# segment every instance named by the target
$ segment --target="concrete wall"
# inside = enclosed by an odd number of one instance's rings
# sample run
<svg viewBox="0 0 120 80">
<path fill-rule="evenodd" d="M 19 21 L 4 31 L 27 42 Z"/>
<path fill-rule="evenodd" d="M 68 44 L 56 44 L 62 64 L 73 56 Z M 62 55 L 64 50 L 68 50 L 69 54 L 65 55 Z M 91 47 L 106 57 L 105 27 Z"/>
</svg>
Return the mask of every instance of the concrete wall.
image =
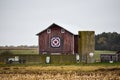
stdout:
<svg viewBox="0 0 120 80">
<path fill-rule="evenodd" d="M 77 63 L 76 60 L 76 55 L 10 55 L 12 56 L 0 56 L 0 63 L 6 63 L 6 62 L 8 58 L 14 58 L 15 56 L 19 56 L 19 59 L 24 59 L 25 60 L 25 64 L 46 64 L 46 57 L 50 56 L 48 57 L 50 57 L 50 64 L 68 64 Z"/>
</svg>

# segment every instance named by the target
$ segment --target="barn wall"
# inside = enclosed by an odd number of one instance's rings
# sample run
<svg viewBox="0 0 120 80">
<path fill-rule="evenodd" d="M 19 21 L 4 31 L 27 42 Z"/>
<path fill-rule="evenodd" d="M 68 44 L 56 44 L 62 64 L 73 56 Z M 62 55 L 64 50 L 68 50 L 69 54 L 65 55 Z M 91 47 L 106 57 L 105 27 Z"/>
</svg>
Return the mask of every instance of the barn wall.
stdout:
<svg viewBox="0 0 120 80">
<path fill-rule="evenodd" d="M 64 53 L 68 54 L 72 54 L 74 50 L 74 35 L 65 30 L 65 33 L 61 33 L 61 27 L 55 26 L 54 25 L 49 28 L 50 30 L 51 28 L 51 33 L 47 33 L 47 30 L 46 30 L 39 34 L 39 50 L 40 54 L 44 52 L 51 53 L 62 53 L 66 54 Z M 51 38 L 54 37 L 59 37 L 61 41 L 60 46 L 61 47 L 56 48 L 52 47 L 51 44 Z"/>
<path fill-rule="evenodd" d="M 83 62 L 90 63 L 94 62 L 94 58 L 92 56 L 92 59 L 89 55 L 89 53 L 94 53 L 95 45 L 94 31 L 79 31 L 79 35 L 78 44 L 78 50 L 81 57 L 81 61 Z"/>
<path fill-rule="evenodd" d="M 39 45 L 39 52 L 41 53 L 42 52 L 46 52 L 47 50 L 47 46 L 46 48 L 47 44 L 47 36 L 48 36 L 46 32 L 45 31 L 40 34 L 42 35 L 39 35 L 39 43 L 38 41 Z"/>
<path fill-rule="evenodd" d="M 78 40 L 79 36 L 78 35 L 74 35 L 74 53 L 78 53 Z"/>
</svg>

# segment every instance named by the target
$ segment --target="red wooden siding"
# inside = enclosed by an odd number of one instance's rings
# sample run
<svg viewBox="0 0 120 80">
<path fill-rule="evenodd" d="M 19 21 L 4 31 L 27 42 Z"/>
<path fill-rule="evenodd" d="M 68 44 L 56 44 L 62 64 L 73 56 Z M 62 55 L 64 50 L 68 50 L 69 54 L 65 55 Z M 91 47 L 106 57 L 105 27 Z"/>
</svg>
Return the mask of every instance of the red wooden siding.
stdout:
<svg viewBox="0 0 120 80">
<path fill-rule="evenodd" d="M 79 36 L 78 35 L 74 35 L 74 53 L 78 53 L 78 38 Z"/>
<path fill-rule="evenodd" d="M 63 29 L 63 28 L 57 25 L 54 24 L 52 25 L 42 32 L 38 34 L 39 38 L 39 52 L 40 54 L 45 52 L 48 53 L 57 53 L 68 54 L 72 54 L 74 51 L 74 35 L 68 31 L 66 29 L 64 33 L 61 33 L 61 29 Z M 53 37 L 59 37 L 60 39 L 60 46 L 58 47 L 52 47 L 51 44 L 51 38 Z M 47 29 L 51 29 L 51 33 L 47 33 Z"/>
</svg>

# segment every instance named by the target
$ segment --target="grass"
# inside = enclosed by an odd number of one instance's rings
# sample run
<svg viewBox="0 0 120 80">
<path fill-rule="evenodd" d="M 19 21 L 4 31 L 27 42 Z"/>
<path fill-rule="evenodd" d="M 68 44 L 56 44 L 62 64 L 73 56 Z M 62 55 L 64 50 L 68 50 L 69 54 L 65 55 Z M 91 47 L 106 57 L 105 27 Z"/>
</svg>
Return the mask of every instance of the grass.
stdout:
<svg viewBox="0 0 120 80">
<path fill-rule="evenodd" d="M 0 54 L 6 51 L 9 51 L 14 54 L 23 54 L 21 55 L 28 54 L 35 54 L 35 55 L 39 54 L 37 49 L 22 49 L 14 50 L 16 49 L 7 50 L 3 49 L 2 51 L 0 48 Z M 106 53 L 111 54 L 113 54 L 117 51 L 105 51 L 99 50 L 95 50 L 95 55 L 94 55 L 96 60 L 100 60 L 100 56 L 99 58 L 100 54 L 108 54 Z"/>
<path fill-rule="evenodd" d="M 88 64 L 84 63 L 80 63 L 66 64 L 62 63 L 64 64 L 48 64 L 44 63 L 42 64 L 38 63 L 34 64 L 36 63 L 28 64 L 0 64 L 0 67 L 23 67 L 34 66 L 32 67 L 37 66 L 44 66 L 42 67 L 51 66 L 57 66 L 55 67 L 60 66 L 78 66 L 76 67 L 82 66 L 82 67 L 86 66 L 90 67 L 88 66 L 98 67 L 99 66 L 106 67 L 110 67 L 114 66 L 112 67 L 117 66 L 119 67 L 120 66 L 120 62 L 109 63 L 105 62 L 107 63 L 103 62 L 105 63 L 101 62 L 103 63 L 99 62 L 94 62 L 96 63 L 90 63 Z"/>
<path fill-rule="evenodd" d="M 37 50 L 11 50 L 12 53 L 17 54 L 38 54 Z"/>
<path fill-rule="evenodd" d="M 0 64 L 0 73 L 7 72 L 7 73 L 12 72 L 12 73 L 17 72 L 21 72 L 19 71 L 26 73 L 24 72 L 28 71 L 32 72 L 37 71 L 35 72 L 40 71 L 59 71 L 57 72 L 65 71 L 63 72 L 72 71 L 80 71 L 84 72 L 95 71 L 105 69 L 103 70 L 116 69 L 120 69 L 120 63 L 111 63 L 113 64 L 107 63 L 95 63 L 89 64 L 81 63 L 79 64 L 73 64 L 69 65 L 61 64 L 63 65 L 49 64 Z M 18 68 L 15 72 L 14 69 L 15 69 Z"/>
<path fill-rule="evenodd" d="M 0 50 L 0 54 L 6 51 L 8 51 L 12 53 L 13 54 L 18 54 L 16 55 L 20 54 L 24 55 L 25 54 L 33 54 L 37 55 L 38 53 L 37 49 L 29 49 L 27 50 L 21 49 L 17 50 Z"/>
</svg>

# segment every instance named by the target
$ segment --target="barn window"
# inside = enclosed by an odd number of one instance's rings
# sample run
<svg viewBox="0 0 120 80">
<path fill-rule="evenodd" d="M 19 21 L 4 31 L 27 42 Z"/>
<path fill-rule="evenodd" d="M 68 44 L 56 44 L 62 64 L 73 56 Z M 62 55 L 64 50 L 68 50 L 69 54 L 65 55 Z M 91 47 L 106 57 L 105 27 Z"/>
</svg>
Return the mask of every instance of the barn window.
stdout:
<svg viewBox="0 0 120 80">
<path fill-rule="evenodd" d="M 63 29 L 61 29 L 61 33 L 65 33 L 65 30 Z"/>
<path fill-rule="evenodd" d="M 47 29 L 47 33 L 51 33 L 51 29 Z"/>
</svg>

